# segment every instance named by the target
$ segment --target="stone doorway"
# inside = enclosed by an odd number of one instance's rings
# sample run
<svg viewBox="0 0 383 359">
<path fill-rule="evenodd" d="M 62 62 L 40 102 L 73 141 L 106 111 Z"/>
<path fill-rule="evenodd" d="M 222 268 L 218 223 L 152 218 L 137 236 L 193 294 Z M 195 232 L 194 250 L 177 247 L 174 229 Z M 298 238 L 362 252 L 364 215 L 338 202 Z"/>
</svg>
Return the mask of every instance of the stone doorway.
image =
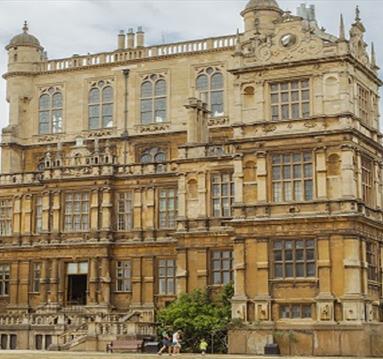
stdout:
<svg viewBox="0 0 383 359">
<path fill-rule="evenodd" d="M 67 263 L 67 284 L 66 288 L 67 290 L 66 301 L 68 305 L 87 305 L 87 293 L 88 271 L 88 262 L 79 262 L 77 263 Z"/>
<path fill-rule="evenodd" d="M 87 275 L 68 275 L 68 280 L 67 303 L 70 305 L 86 305 L 87 289 Z"/>
</svg>

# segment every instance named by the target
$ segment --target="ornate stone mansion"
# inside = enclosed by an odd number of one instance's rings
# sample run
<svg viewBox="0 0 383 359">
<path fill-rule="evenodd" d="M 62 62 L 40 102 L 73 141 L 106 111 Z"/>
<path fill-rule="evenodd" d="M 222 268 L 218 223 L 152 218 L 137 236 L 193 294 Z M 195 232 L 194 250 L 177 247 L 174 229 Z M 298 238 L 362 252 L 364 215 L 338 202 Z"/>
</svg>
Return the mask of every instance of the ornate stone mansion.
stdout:
<svg viewBox="0 0 383 359">
<path fill-rule="evenodd" d="M 236 291 L 232 301 L 232 313 L 238 325 L 229 332 L 230 353 L 263 353 L 264 344 L 276 340 L 284 354 L 343 355 L 383 355 L 382 269 L 383 257 L 383 154 L 378 107 L 380 81 L 373 46 L 368 54 L 359 9 L 348 33 L 341 16 L 338 35 L 331 35 L 318 26 L 313 7 L 300 6 L 297 16 L 282 10 L 275 0 L 251 0 L 242 12 L 245 31 L 226 36 L 154 46 L 145 46 L 143 30 L 120 32 L 116 51 L 49 60 L 38 39 L 30 34 L 27 25 L 8 44 L 7 97 L 9 104 L 9 125 L 2 131 L 0 190 L 0 348 L 16 349 L 105 350 L 105 344 L 117 338 L 154 334 L 156 312 L 184 292 L 206 287 L 213 292 L 232 281 Z"/>
</svg>

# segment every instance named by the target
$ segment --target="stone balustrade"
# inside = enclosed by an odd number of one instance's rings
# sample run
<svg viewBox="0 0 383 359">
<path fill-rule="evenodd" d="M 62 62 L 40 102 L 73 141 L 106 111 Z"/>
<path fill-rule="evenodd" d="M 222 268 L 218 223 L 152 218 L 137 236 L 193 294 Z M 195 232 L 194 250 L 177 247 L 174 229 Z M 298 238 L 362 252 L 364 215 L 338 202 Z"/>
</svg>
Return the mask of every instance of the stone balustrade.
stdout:
<svg viewBox="0 0 383 359">
<path fill-rule="evenodd" d="M 141 48 L 125 49 L 112 52 L 107 52 L 90 55 L 75 55 L 69 58 L 53 60 L 48 60 L 42 64 L 41 71 L 47 72 L 56 71 L 60 71 L 78 68 L 108 64 L 119 63 L 134 60 L 144 59 L 162 56 L 166 56 L 205 51 L 228 48 L 234 47 L 236 42 L 236 35 L 228 35 L 226 36 L 216 37 L 192 41 L 188 41 L 169 44 L 159 45 Z"/>
</svg>

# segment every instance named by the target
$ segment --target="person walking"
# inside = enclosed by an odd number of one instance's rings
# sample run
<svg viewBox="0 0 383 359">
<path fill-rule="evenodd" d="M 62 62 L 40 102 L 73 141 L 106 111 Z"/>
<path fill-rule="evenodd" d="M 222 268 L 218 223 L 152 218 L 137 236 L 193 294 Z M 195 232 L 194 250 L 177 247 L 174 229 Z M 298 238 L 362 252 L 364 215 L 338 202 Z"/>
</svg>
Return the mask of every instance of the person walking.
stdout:
<svg viewBox="0 0 383 359">
<path fill-rule="evenodd" d="M 181 332 L 182 331 L 178 330 L 173 334 L 172 340 L 173 354 L 177 355 L 178 354 L 180 353 L 181 347 Z"/>
<path fill-rule="evenodd" d="M 158 355 L 162 355 L 163 351 L 164 352 L 167 348 L 168 350 L 169 355 L 171 355 L 171 343 L 172 345 L 171 339 L 168 333 L 167 332 L 163 332 L 162 336 L 162 340 L 161 341 L 162 346 L 158 353 Z"/>
<path fill-rule="evenodd" d="M 200 349 L 202 355 L 205 356 L 208 346 L 208 344 L 206 340 L 204 339 L 202 339 L 199 345 L 199 349 Z"/>
</svg>

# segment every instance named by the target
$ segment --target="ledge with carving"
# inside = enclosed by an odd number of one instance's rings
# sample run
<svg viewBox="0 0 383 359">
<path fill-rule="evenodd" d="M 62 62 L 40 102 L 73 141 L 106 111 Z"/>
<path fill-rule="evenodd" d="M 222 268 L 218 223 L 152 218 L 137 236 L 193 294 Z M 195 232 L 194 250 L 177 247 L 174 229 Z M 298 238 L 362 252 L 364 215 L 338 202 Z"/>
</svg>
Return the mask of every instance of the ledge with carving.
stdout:
<svg viewBox="0 0 383 359">
<path fill-rule="evenodd" d="M 149 133 L 153 133 L 164 132 L 169 130 L 171 125 L 170 122 L 157 122 L 159 123 L 143 124 L 135 125 L 135 131 L 138 133 L 144 134 Z"/>
<path fill-rule="evenodd" d="M 179 151 L 178 152 L 178 161 L 182 160 L 195 159 L 199 158 L 203 159 L 210 158 L 223 158 L 232 157 L 236 152 L 234 145 L 230 144 L 217 143 L 215 144 L 197 144 L 183 145 L 178 147 Z"/>
<path fill-rule="evenodd" d="M 269 137 L 279 135 L 310 134 L 327 131 L 348 130 L 353 129 L 379 144 L 381 144 L 382 135 L 378 130 L 368 126 L 362 122 L 357 116 L 349 112 L 343 112 L 345 113 L 331 114 L 320 114 L 305 118 L 284 120 L 272 121 L 243 122 L 231 124 L 234 129 L 234 138 L 259 137 Z"/>
<path fill-rule="evenodd" d="M 220 116 L 218 117 L 212 117 L 208 118 L 208 127 L 219 127 L 226 126 L 230 125 L 230 120 L 228 116 Z"/>
</svg>

